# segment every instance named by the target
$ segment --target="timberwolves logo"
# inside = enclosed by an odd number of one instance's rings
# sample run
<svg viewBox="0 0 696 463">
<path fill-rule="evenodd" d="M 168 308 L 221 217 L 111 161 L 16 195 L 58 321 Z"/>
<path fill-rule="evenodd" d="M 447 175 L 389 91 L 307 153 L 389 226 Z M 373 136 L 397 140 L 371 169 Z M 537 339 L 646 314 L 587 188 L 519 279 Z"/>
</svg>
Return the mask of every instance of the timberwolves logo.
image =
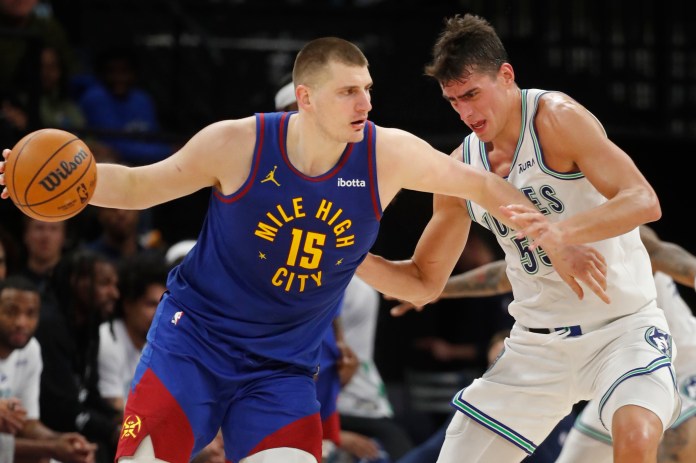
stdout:
<svg viewBox="0 0 696 463">
<path fill-rule="evenodd" d="M 682 380 L 680 384 L 679 391 L 682 395 L 688 396 L 691 400 L 696 401 L 696 375 L 692 375 Z"/>
<path fill-rule="evenodd" d="M 655 348 L 666 356 L 671 359 L 672 357 L 672 338 L 670 334 L 656 327 L 651 327 L 646 331 L 645 336 L 646 341 Z"/>
</svg>

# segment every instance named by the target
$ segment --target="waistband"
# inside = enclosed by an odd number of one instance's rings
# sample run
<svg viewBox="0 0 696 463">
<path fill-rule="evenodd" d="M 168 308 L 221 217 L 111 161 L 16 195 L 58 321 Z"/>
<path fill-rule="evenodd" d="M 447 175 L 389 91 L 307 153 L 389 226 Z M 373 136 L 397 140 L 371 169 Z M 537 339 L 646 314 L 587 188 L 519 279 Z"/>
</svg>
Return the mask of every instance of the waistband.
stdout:
<svg viewBox="0 0 696 463">
<path fill-rule="evenodd" d="M 611 323 L 612 320 L 593 323 L 578 325 L 573 325 L 551 328 L 537 328 L 525 327 L 522 325 L 527 331 L 539 334 L 550 334 L 554 333 L 565 334 L 569 337 L 576 337 L 596 330 Z"/>
</svg>

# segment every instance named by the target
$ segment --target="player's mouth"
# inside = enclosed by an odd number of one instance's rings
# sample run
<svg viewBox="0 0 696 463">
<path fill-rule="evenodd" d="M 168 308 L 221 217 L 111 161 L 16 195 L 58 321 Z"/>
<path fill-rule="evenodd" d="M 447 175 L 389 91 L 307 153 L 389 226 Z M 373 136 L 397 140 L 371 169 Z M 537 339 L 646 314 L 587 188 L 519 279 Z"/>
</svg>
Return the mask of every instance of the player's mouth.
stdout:
<svg viewBox="0 0 696 463">
<path fill-rule="evenodd" d="M 487 121 L 483 120 L 473 123 L 472 122 L 469 126 L 473 132 L 478 133 L 482 133 L 486 126 L 486 122 Z"/>
<path fill-rule="evenodd" d="M 360 119 L 351 122 L 351 126 L 356 130 L 360 130 L 364 129 L 365 125 L 367 119 Z"/>
</svg>

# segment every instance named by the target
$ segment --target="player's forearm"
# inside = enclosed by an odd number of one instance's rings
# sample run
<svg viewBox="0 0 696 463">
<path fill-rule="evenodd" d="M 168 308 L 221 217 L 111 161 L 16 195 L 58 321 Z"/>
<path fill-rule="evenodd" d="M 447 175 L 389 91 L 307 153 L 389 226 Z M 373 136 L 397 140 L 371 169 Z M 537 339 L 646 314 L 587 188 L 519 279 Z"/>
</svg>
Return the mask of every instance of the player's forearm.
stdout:
<svg viewBox="0 0 696 463">
<path fill-rule="evenodd" d="M 484 208 L 499 221 L 512 228 L 516 228 L 513 222 L 512 222 L 500 212 L 500 207 L 512 204 L 518 204 L 530 207 L 535 207 L 530 200 L 523 194 L 501 177 L 492 173 L 476 171 L 482 175 L 479 194 L 472 200 Z"/>
<path fill-rule="evenodd" d="M 650 253 L 651 261 L 655 271 L 660 271 L 668 275 L 680 284 L 693 288 L 696 275 L 696 257 L 680 246 L 673 243 L 664 242 L 660 242 L 659 246 Z"/>
<path fill-rule="evenodd" d="M 653 191 L 648 188 L 636 188 L 622 191 L 609 201 L 599 206 L 577 214 L 555 224 L 561 231 L 563 243 L 567 245 L 587 244 L 615 237 L 628 232 L 644 224 L 658 220 L 662 216 L 659 201 Z"/>
<path fill-rule="evenodd" d="M 505 271 L 506 267 L 505 261 L 502 260 L 493 262 L 463 273 L 453 276 L 449 278 L 441 295 L 442 298 L 484 297 L 497 295 L 506 293 L 512 290 L 510 283 Z"/>
<path fill-rule="evenodd" d="M 389 261 L 373 254 L 369 254 L 358 268 L 356 274 L 368 284 L 383 294 L 421 306 L 435 299 L 440 293 L 443 285 L 437 285 L 434 281 L 426 280 L 413 260 L 399 261 Z"/>
<path fill-rule="evenodd" d="M 151 205 L 146 202 L 138 200 L 144 195 L 139 190 L 143 187 L 138 184 L 132 170 L 126 166 L 115 164 L 97 163 L 97 186 L 89 204 L 102 207 L 122 209 L 143 209 Z"/>
</svg>

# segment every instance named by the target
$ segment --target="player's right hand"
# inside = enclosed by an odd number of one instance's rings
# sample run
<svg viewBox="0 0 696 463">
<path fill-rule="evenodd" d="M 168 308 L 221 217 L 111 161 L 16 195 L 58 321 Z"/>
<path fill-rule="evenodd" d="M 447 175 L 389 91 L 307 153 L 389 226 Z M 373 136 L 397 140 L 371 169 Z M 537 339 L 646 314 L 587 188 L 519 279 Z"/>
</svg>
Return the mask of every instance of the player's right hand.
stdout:
<svg viewBox="0 0 696 463">
<path fill-rule="evenodd" d="M 390 314 L 395 317 L 401 316 L 411 310 L 414 310 L 419 312 L 423 310 L 425 306 L 417 306 L 411 302 L 405 301 L 389 296 L 383 294 L 383 297 L 387 300 L 392 300 L 399 301 L 399 303 L 390 309 Z"/>
<path fill-rule="evenodd" d="M 3 187 L 2 191 L 0 194 L 0 198 L 5 199 L 9 198 L 9 194 L 5 185 L 5 178 L 4 176 L 6 160 L 12 150 L 4 149 L 2 153 L 3 159 L 0 163 L 0 183 Z"/>
<path fill-rule="evenodd" d="M 606 260 L 602 254 L 593 247 L 586 245 L 567 245 L 556 249 L 552 252 L 545 250 L 552 263 L 555 270 L 563 280 L 575 292 L 579 299 L 583 299 L 585 293 L 579 283 L 583 283 L 604 302 L 608 304 L 612 301 L 606 292 L 607 286 L 606 276 L 607 272 Z"/>
</svg>

